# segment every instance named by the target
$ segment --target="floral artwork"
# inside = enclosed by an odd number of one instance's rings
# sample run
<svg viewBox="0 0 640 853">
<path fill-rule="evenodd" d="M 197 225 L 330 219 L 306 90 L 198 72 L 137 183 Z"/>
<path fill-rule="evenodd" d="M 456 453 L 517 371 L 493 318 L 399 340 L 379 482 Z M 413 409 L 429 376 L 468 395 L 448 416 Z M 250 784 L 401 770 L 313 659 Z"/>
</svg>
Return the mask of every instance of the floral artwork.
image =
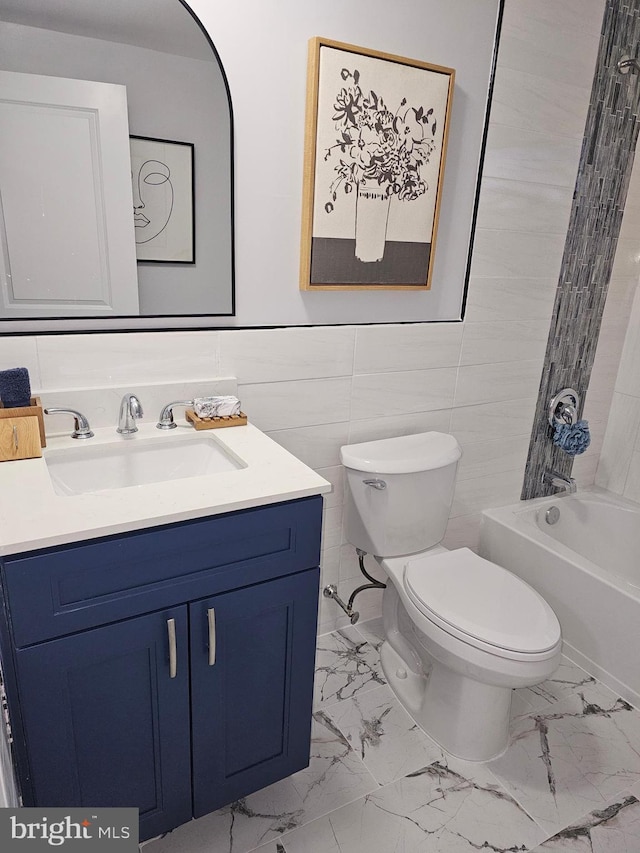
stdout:
<svg viewBox="0 0 640 853">
<path fill-rule="evenodd" d="M 305 289 L 354 289 L 365 287 L 412 289 L 429 287 L 446 144 L 446 128 L 453 85 L 453 70 L 315 39 L 311 51 L 310 85 L 318 85 L 308 118 L 307 158 L 306 193 L 308 244 L 303 233 L 303 264 L 301 286 Z M 313 62 L 314 48 L 317 52 L 316 68 Z"/>
<path fill-rule="evenodd" d="M 404 97 L 394 113 L 389 110 L 381 97 L 371 90 L 367 96 L 361 91 L 359 70 L 354 69 L 353 74 L 345 67 L 340 74 L 343 80 L 352 80 L 352 84 L 337 94 L 333 117 L 338 137 L 335 144 L 326 150 L 325 160 L 339 150 L 339 163 L 334 168 L 337 176 L 330 186 L 331 200 L 324 207 L 331 213 L 339 189 L 349 192 L 363 183 L 369 186 L 383 188 L 386 198 L 396 195 L 401 200 L 414 200 L 428 189 L 420 176 L 420 166 L 428 161 L 435 148 L 434 136 L 437 128 L 434 110 L 407 106 L 407 101 Z"/>
</svg>

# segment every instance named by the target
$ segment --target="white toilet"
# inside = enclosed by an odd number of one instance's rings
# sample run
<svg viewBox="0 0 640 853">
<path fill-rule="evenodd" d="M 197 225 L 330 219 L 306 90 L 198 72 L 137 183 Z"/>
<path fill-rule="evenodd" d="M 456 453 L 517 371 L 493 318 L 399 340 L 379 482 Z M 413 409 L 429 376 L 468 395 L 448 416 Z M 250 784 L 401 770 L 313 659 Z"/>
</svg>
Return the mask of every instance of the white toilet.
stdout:
<svg viewBox="0 0 640 853">
<path fill-rule="evenodd" d="M 485 761 L 497 756 L 507 748 L 512 688 L 534 685 L 550 677 L 559 664 L 561 653 L 561 629 L 554 611 L 536 591 L 512 573 L 464 548 L 449 551 L 438 544 L 444 536 L 453 497 L 456 469 L 462 451 L 453 435 L 430 432 L 341 447 L 341 460 L 347 471 L 346 538 L 359 550 L 374 555 L 389 578 L 382 602 L 385 640 L 381 648 L 381 662 L 388 683 L 417 723 L 449 753 L 468 760 Z"/>
</svg>

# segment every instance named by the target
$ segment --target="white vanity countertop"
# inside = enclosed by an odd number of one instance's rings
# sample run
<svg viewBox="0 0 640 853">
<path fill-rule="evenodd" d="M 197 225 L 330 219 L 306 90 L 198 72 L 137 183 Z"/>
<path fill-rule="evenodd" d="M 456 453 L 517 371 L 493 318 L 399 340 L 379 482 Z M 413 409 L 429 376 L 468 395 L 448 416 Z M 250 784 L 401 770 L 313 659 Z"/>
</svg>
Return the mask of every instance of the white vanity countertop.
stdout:
<svg viewBox="0 0 640 853">
<path fill-rule="evenodd" d="M 165 432 L 154 429 L 156 424 L 142 424 L 134 436 L 118 436 L 113 428 L 97 429 L 94 438 L 84 441 L 73 440 L 69 437 L 48 438 L 43 458 L 0 463 L 0 557 L 7 555 L 160 525 L 265 505 L 330 492 L 332 485 L 252 425 L 203 431 L 197 433 L 221 444 L 232 455 L 246 463 L 246 467 L 236 470 L 125 488 L 60 497 L 54 490 L 45 459 L 47 452 L 69 449 L 79 453 L 83 444 L 94 449 L 142 438 L 159 442 L 195 432 L 189 425 Z"/>
</svg>

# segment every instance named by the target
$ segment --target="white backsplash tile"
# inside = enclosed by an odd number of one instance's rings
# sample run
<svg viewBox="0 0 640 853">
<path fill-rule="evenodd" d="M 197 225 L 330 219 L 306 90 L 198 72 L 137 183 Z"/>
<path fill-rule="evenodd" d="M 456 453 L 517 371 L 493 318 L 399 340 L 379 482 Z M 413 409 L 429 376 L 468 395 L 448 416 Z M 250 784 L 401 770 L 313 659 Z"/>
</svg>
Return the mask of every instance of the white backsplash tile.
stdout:
<svg viewBox="0 0 640 853">
<path fill-rule="evenodd" d="M 254 383 L 344 376 L 352 374 L 354 346 L 356 331 L 354 327 L 318 327 L 308 328 L 223 331 L 219 332 L 220 368 L 223 373 L 236 376 L 240 383 Z"/>
<path fill-rule="evenodd" d="M 485 404 L 460 407 L 454 408 L 451 414 L 451 432 L 461 444 L 484 441 L 509 436 L 518 436 L 530 433 L 532 421 L 536 406 L 536 396 L 532 394 L 527 399 L 514 398 L 507 405 L 490 402 Z"/>
<path fill-rule="evenodd" d="M 488 478 L 484 477 L 462 480 L 458 480 L 456 485 L 453 504 L 450 517 L 473 515 L 488 507 L 497 507 L 516 503 L 520 498 L 523 480 L 523 473 L 521 469 L 512 471 L 497 473 Z"/>
<path fill-rule="evenodd" d="M 574 478 L 579 489 L 584 489 L 594 484 L 599 459 L 596 447 L 594 445 L 593 452 L 591 447 L 582 455 L 575 458 L 572 468 L 571 476 Z"/>
<path fill-rule="evenodd" d="M 640 397 L 640 371 L 638 367 L 640 363 L 640 290 L 637 290 L 633 303 L 620 361 L 620 367 L 615 388 L 621 393 Z"/>
<path fill-rule="evenodd" d="M 332 549 L 338 547 L 342 544 L 342 506 L 329 506 L 325 505 L 322 523 L 322 550 Z"/>
<path fill-rule="evenodd" d="M 371 441 L 402 435 L 416 434 L 431 431 L 450 432 L 451 409 L 444 409 L 435 411 L 412 414 L 403 414 L 401 418 L 395 415 L 362 420 L 352 421 L 349 427 L 349 444 Z"/>
<path fill-rule="evenodd" d="M 478 548 L 481 522 L 483 517 L 479 512 L 471 515 L 454 517 L 449 519 L 446 530 L 445 536 L 440 544 L 449 550 L 466 547 L 477 552 Z"/>
<path fill-rule="evenodd" d="M 340 447 L 348 443 L 349 431 L 349 422 L 333 423 L 298 428 L 267 431 L 270 437 L 306 464 L 317 470 L 323 468 L 338 465 L 340 461 Z"/>
<path fill-rule="evenodd" d="M 217 349 L 218 332 L 188 332 L 169 332 L 98 334 L 86 335 L 79 339 L 76 335 L 40 336 L 36 339 L 41 369 L 41 388 L 55 390 L 70 388 L 111 387 L 132 383 L 187 381 L 219 374 Z"/>
<path fill-rule="evenodd" d="M 562 136 L 554 131 L 540 133 L 540 128 L 532 130 L 501 125 L 491 122 L 488 135 L 483 174 L 490 177 L 521 181 L 530 181 L 574 189 L 581 146 L 581 139 Z"/>
<path fill-rule="evenodd" d="M 471 322 L 493 322 L 519 320 L 543 320 L 548 330 L 557 287 L 557 278 L 494 278 L 472 277 L 469 282 L 465 318 L 465 326 Z"/>
<path fill-rule="evenodd" d="M 18 367 L 25 367 L 29 372 L 29 378 L 32 392 L 39 391 L 42 385 L 36 343 L 36 339 L 32 337 L 8 337 L 0 337 L 0 370 L 6 370 Z"/>
<path fill-rule="evenodd" d="M 565 241 L 564 235 L 554 234 L 540 234 L 520 232 L 506 232 L 502 230 L 492 230 L 479 227 L 475 235 L 473 260 L 471 272 L 473 276 L 500 277 L 549 278 L 558 278 Z"/>
<path fill-rule="evenodd" d="M 324 587 L 331 584 L 337 586 L 339 581 L 340 553 L 342 549 L 338 546 L 322 550 L 321 558 L 321 568 L 319 598 L 318 631 L 319 635 L 335 630 L 337 626 L 337 617 L 341 612 L 333 600 L 324 597 L 323 592 Z"/>
<path fill-rule="evenodd" d="M 634 450 L 630 460 L 628 474 L 624 492 L 624 496 L 629 499 L 640 503 L 640 450 Z"/>
<path fill-rule="evenodd" d="M 497 178 L 485 177 L 483 181 L 478 211 L 478 225 L 483 228 L 545 233 L 566 234 L 573 196 L 572 188 L 525 181 L 516 181 Z"/>
<path fill-rule="evenodd" d="M 511 400 L 537 396 L 542 366 L 541 358 L 516 362 L 510 362 L 462 366 L 459 370 L 455 396 L 455 406 L 467 406 L 479 403 L 495 401 L 511 402 Z"/>
<path fill-rule="evenodd" d="M 460 364 L 465 365 L 522 361 L 535 359 L 542 360 L 545 353 L 549 331 L 549 324 L 547 320 L 518 320 L 518 321 L 474 322 L 465 322 Z"/>
<path fill-rule="evenodd" d="M 518 470 L 523 474 L 529 445 L 530 435 L 528 431 L 527 433 L 519 436 L 501 436 L 492 440 L 462 444 L 463 456 L 458 464 L 457 479 L 461 480 L 482 477 L 486 477 L 489 481 L 495 473 Z"/>
<path fill-rule="evenodd" d="M 589 33 L 595 36 L 599 36 L 601 29 L 604 6 L 603 0 L 563 0 L 562 4 L 554 0 L 509 0 L 505 10 L 507 21 L 519 20 L 526 16 L 542 22 L 549 23 L 569 32 L 579 31 Z"/>
<path fill-rule="evenodd" d="M 332 492 L 324 495 L 325 507 L 332 507 L 341 506 L 344 502 L 344 468 L 340 465 L 336 466 L 316 469 L 321 476 L 332 484 Z"/>
<path fill-rule="evenodd" d="M 541 131 L 575 138 L 581 140 L 584 132 L 585 118 L 591 90 L 591 77 L 586 78 L 583 86 L 570 85 L 559 79 L 550 79 L 518 70 L 509 69 L 507 74 L 496 74 L 491 111 L 491 120 L 495 123 L 533 131 Z"/>
<path fill-rule="evenodd" d="M 595 481 L 597 485 L 619 494 L 623 494 L 634 449 L 640 430 L 640 398 L 617 393 L 614 393 L 608 421 L 608 425 Z"/>
<path fill-rule="evenodd" d="M 366 374 L 457 366 L 459 358 L 463 327 L 463 323 L 437 323 L 433 324 L 374 326 L 364 326 L 357 329 L 354 374 Z"/>
<path fill-rule="evenodd" d="M 580 31 L 575 25 L 575 19 L 562 21 L 556 13 L 545 19 L 533 17 L 527 14 L 532 9 L 512 8 L 510 3 L 506 6 L 501 33 L 501 43 L 498 63 L 500 68 L 526 72 L 554 80 L 561 80 L 574 86 L 584 87 L 585 81 L 592 79 L 594 71 L 594 58 L 597 52 L 600 31 L 599 26 L 602 16 L 603 6 L 601 1 L 593 5 L 599 6 L 599 14 L 594 16 L 599 25 L 588 31 Z M 561 4 L 555 3 L 554 13 Z"/>
<path fill-rule="evenodd" d="M 637 235 L 619 238 L 617 242 L 614 262 L 612 270 L 612 277 L 629 277 L 637 279 L 640 272 L 640 262 L 639 241 Z"/>
<path fill-rule="evenodd" d="M 349 444 L 357 444 L 363 441 L 377 441 L 382 438 L 392 438 L 397 435 L 415 435 L 421 432 L 449 432 L 449 427 L 451 420 L 451 409 L 443 409 L 433 412 L 419 412 L 414 415 L 404 415 L 400 418 L 396 415 L 359 421 L 351 421 L 349 428 Z"/>
<path fill-rule="evenodd" d="M 243 402 L 243 408 L 254 424 L 264 431 L 282 430 L 321 424 L 336 423 L 349 420 L 351 379 L 322 379 L 239 385 L 239 394 Z"/>
<path fill-rule="evenodd" d="M 440 369 L 408 371 L 386 374 L 354 375 L 352 391 L 351 416 L 353 420 L 364 419 L 388 415 L 401 415 L 445 408 L 452 406 L 456 377 L 456 368 L 440 368 Z"/>
</svg>

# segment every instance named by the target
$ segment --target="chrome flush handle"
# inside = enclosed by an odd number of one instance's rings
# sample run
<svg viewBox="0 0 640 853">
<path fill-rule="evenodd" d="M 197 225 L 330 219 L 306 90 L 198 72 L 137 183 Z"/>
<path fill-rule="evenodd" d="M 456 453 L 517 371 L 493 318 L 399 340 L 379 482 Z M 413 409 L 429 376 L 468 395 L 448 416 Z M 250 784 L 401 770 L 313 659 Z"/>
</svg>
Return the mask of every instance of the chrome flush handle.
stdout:
<svg viewBox="0 0 640 853">
<path fill-rule="evenodd" d="M 387 483 L 381 479 L 374 478 L 372 479 L 367 479 L 363 480 L 363 483 L 377 490 L 385 490 L 387 487 Z"/>
</svg>

